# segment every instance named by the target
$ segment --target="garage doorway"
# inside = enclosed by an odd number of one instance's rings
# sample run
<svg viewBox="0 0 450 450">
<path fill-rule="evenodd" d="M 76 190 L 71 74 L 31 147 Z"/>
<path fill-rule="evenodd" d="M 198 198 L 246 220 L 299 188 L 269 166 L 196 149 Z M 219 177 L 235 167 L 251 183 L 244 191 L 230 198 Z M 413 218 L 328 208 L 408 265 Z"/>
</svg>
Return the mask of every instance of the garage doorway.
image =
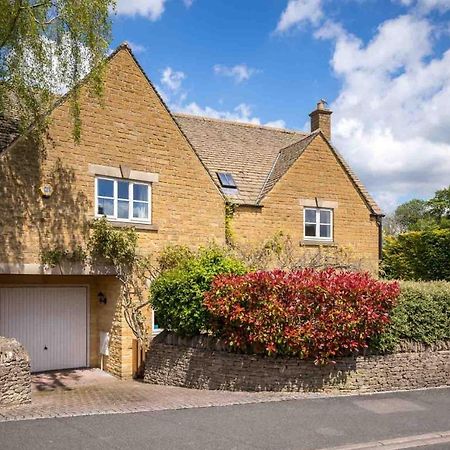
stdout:
<svg viewBox="0 0 450 450">
<path fill-rule="evenodd" d="M 88 367 L 88 291 L 87 287 L 81 286 L 53 287 L 49 286 L 41 287 L 29 286 L 25 287 L 0 287 L 0 335 L 17 339 L 25 348 L 29 354 L 32 372 Z"/>
</svg>

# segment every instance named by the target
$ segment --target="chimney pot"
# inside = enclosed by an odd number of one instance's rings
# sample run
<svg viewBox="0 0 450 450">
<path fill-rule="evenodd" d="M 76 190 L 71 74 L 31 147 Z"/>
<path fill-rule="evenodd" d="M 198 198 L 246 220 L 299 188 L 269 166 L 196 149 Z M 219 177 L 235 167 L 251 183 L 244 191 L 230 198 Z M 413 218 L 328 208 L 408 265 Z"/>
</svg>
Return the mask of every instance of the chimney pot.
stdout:
<svg viewBox="0 0 450 450">
<path fill-rule="evenodd" d="M 317 104 L 316 109 L 310 113 L 311 123 L 311 133 L 319 129 L 321 130 L 327 139 L 331 140 L 331 117 L 332 111 L 328 107 L 326 100 L 321 99 Z"/>
</svg>

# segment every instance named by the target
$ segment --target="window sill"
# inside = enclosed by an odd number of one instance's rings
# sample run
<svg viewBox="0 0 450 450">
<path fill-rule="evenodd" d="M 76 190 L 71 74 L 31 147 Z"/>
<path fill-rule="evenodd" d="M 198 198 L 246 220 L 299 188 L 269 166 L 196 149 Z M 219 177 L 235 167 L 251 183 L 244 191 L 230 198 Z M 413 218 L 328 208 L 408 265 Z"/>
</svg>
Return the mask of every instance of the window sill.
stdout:
<svg viewBox="0 0 450 450">
<path fill-rule="evenodd" d="M 146 223 L 134 222 L 120 221 L 112 220 L 108 220 L 108 223 L 117 228 L 122 228 L 131 227 L 137 229 L 135 230 L 139 230 L 158 231 L 158 225 L 154 224 Z"/>
<path fill-rule="evenodd" d="M 338 245 L 336 242 L 332 241 L 316 240 L 312 239 L 310 240 L 302 240 L 300 243 L 301 246 L 321 246 L 334 247 L 338 247 Z"/>
</svg>

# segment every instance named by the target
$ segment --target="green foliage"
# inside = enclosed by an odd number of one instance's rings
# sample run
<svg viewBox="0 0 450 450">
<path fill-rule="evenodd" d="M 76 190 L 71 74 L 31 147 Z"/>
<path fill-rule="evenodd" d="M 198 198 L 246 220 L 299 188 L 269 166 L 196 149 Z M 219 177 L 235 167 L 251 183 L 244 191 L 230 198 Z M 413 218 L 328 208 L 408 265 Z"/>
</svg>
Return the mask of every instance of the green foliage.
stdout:
<svg viewBox="0 0 450 450">
<path fill-rule="evenodd" d="M 418 232 L 410 232 L 401 234 L 396 237 L 388 237 L 384 243 L 383 254 L 382 270 L 387 278 L 419 281 L 442 280 L 450 281 L 450 229 L 436 229 Z"/>
<path fill-rule="evenodd" d="M 194 257 L 194 253 L 188 247 L 180 245 L 170 245 L 162 251 L 158 257 L 158 262 L 160 270 L 164 271 L 176 268 L 182 266 L 186 264 Z"/>
<path fill-rule="evenodd" d="M 55 99 L 55 95 L 76 85 L 86 74 L 89 69 L 93 69 L 88 82 L 93 93 L 100 94 L 102 89 L 103 60 L 106 55 L 111 37 L 110 10 L 115 8 L 115 0 L 88 0 L 84 1 L 56 0 L 31 1 L 27 0 L 0 0 L 0 115 L 14 115 L 18 117 L 23 132 L 33 123 L 35 131 L 42 131 L 45 124 L 45 116 Z M 70 93 L 71 109 L 74 120 L 74 138 L 80 139 L 80 119 L 78 103 L 79 90 L 75 89 Z"/>
<path fill-rule="evenodd" d="M 232 224 L 233 219 L 237 206 L 236 204 L 230 202 L 226 202 L 225 207 L 225 239 L 227 244 L 231 246 L 233 246 L 235 242 L 235 235 Z"/>
<path fill-rule="evenodd" d="M 221 274 L 244 274 L 247 270 L 243 263 L 229 255 L 226 250 L 215 246 L 210 246 L 205 248 L 201 248 L 195 253 L 189 253 L 181 248 L 172 248 L 167 251 L 163 260 L 169 269 L 164 271 L 151 285 L 151 300 L 152 306 L 156 312 L 160 325 L 164 328 L 185 336 L 193 336 L 206 329 L 207 319 L 207 313 L 203 305 L 204 292 L 208 291 L 215 276 Z M 171 264 L 166 263 L 171 260 Z"/>
<path fill-rule="evenodd" d="M 138 235 L 134 228 L 115 228 L 104 218 L 94 220 L 91 229 L 91 235 L 87 246 L 90 256 L 90 261 L 94 266 L 99 263 L 111 266 L 121 285 L 120 298 L 125 320 L 145 351 L 149 343 L 152 330 L 148 319 L 149 315 L 149 303 L 148 286 L 155 277 L 155 272 L 151 263 L 150 257 L 139 255 L 137 251 Z"/>
<path fill-rule="evenodd" d="M 40 257 L 42 264 L 51 267 L 55 267 L 61 265 L 64 261 L 71 262 L 79 262 L 84 263 L 88 256 L 84 249 L 80 246 L 76 246 L 75 248 L 71 249 L 66 249 L 59 247 L 42 251 Z"/>
<path fill-rule="evenodd" d="M 398 206 L 394 213 L 388 216 L 384 221 L 384 230 L 387 235 L 395 235 L 409 231 L 422 231 L 440 228 L 450 228 L 450 186 L 436 192 L 434 197 L 428 200 L 413 199 Z"/>
<path fill-rule="evenodd" d="M 91 234 L 88 247 L 93 260 L 102 262 L 123 268 L 131 267 L 136 261 L 137 257 L 136 253 L 137 249 L 138 236 L 135 230 L 131 228 L 115 229 L 104 217 L 93 221 L 91 229 Z"/>
<path fill-rule="evenodd" d="M 418 222 L 424 219 L 427 211 L 427 203 L 425 200 L 413 199 L 397 207 L 395 215 L 402 230 L 414 230 Z"/>
<path fill-rule="evenodd" d="M 429 210 L 429 214 L 437 220 L 438 222 L 445 219 L 450 220 L 450 186 L 447 188 L 445 188 L 436 192 L 434 197 L 428 201 Z"/>
<path fill-rule="evenodd" d="M 446 282 L 401 282 L 401 292 L 397 305 L 391 313 L 391 322 L 384 332 L 372 343 L 372 347 L 383 352 L 390 352 L 402 341 L 413 341 L 429 345 L 442 341 L 450 340 L 450 283 Z"/>
</svg>

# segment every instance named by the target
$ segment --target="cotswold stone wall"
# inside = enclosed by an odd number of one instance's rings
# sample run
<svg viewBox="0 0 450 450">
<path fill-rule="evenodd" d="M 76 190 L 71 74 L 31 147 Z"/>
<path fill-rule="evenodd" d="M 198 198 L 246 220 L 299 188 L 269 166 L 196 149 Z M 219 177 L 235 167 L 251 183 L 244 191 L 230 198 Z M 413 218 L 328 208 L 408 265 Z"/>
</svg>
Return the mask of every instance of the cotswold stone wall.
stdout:
<svg viewBox="0 0 450 450">
<path fill-rule="evenodd" d="M 8 339 L 0 336 L 0 407 L 10 406 L 23 403 L 29 403 L 31 400 L 31 382 L 29 358 L 27 353 L 21 344 L 14 339 Z"/>
<path fill-rule="evenodd" d="M 295 358 L 254 356 L 226 352 L 221 349 L 221 344 L 204 338 L 182 339 L 170 334 L 163 334 L 154 339 L 147 354 L 144 381 L 150 383 L 180 386 L 202 389 L 213 389 L 255 391 L 280 391 L 369 392 L 443 386 L 450 385 L 450 346 L 446 344 L 442 346 L 443 350 L 434 350 L 418 348 L 406 352 L 382 356 L 378 355 L 337 358 L 336 363 L 325 366 L 317 366 L 311 361 L 306 361 Z"/>
</svg>

